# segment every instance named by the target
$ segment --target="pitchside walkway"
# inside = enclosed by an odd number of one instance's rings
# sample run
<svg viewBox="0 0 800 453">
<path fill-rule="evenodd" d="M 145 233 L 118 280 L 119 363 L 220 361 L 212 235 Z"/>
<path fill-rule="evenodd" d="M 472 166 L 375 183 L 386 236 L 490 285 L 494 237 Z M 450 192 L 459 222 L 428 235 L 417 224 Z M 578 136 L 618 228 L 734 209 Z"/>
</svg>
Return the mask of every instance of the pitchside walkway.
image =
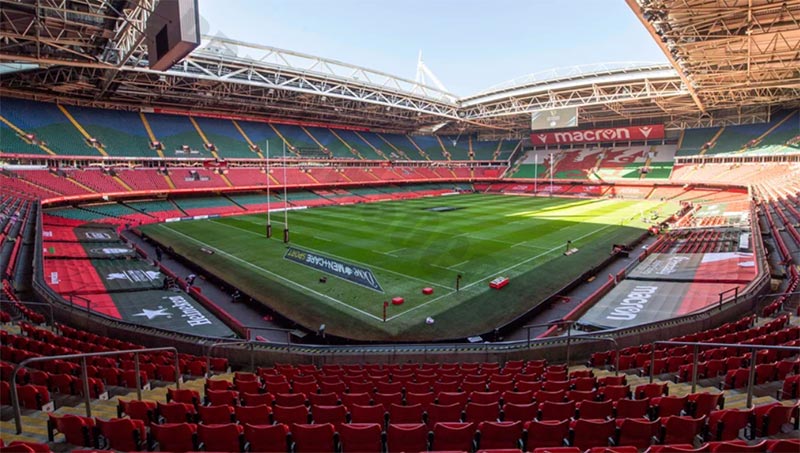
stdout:
<svg viewBox="0 0 800 453">
<path fill-rule="evenodd" d="M 199 274 L 193 285 L 199 288 L 204 296 L 222 308 L 243 325 L 250 327 L 260 327 L 278 329 L 294 328 L 294 326 L 283 326 L 269 320 L 273 315 L 269 309 L 256 304 L 248 304 L 241 300 L 237 303 L 232 303 L 232 294 L 210 282 L 206 280 Z M 162 256 L 162 264 L 177 275 L 183 278 L 198 271 L 189 268 L 182 262 L 164 252 Z M 128 241 L 135 244 L 147 253 L 149 259 L 155 260 L 155 246 L 129 231 L 123 231 L 122 236 Z M 283 332 L 253 329 L 253 335 L 262 337 L 269 341 L 286 343 L 286 336 Z"/>
</svg>

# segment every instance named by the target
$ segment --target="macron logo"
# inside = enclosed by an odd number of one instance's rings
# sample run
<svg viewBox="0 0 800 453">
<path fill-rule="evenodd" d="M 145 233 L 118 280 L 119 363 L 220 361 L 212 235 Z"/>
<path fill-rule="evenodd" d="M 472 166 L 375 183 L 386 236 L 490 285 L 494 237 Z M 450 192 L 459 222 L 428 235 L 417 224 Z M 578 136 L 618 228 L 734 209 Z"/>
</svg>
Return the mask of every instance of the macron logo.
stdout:
<svg viewBox="0 0 800 453">
<path fill-rule="evenodd" d="M 648 126 L 644 126 L 639 128 L 640 132 L 644 135 L 645 138 L 648 138 L 652 130 L 652 128 Z"/>
</svg>

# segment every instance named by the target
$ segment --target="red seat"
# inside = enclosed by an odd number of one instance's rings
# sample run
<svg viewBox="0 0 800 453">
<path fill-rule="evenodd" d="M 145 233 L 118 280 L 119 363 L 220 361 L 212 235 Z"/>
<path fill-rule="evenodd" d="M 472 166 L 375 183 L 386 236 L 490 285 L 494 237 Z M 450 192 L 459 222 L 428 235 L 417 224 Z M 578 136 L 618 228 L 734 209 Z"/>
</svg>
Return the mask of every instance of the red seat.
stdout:
<svg viewBox="0 0 800 453">
<path fill-rule="evenodd" d="M 196 409 L 194 405 L 190 404 L 177 402 L 165 403 L 157 402 L 156 414 L 159 420 L 163 419 L 163 423 L 184 423 L 188 422 L 192 423 L 195 421 Z"/>
<path fill-rule="evenodd" d="M 48 412 L 48 420 L 47 424 L 48 438 L 50 442 L 54 441 L 55 432 L 63 434 L 67 443 L 77 446 L 92 447 L 92 434 L 95 424 L 94 419 L 70 414 L 66 414 L 62 416 L 58 416 Z"/>
<path fill-rule="evenodd" d="M 777 439 L 773 440 L 767 440 L 767 447 L 766 451 L 769 453 L 795 453 L 800 451 L 800 439 Z"/>
<path fill-rule="evenodd" d="M 686 408 L 687 408 L 688 396 L 684 396 L 680 397 L 676 396 L 667 396 L 663 397 L 657 397 L 649 399 L 654 418 L 657 417 L 678 416 L 683 415 Z"/>
<path fill-rule="evenodd" d="M 693 444 L 695 437 L 701 433 L 705 425 L 706 416 L 695 418 L 684 416 L 661 417 L 662 432 L 661 433 L 661 444 Z"/>
<path fill-rule="evenodd" d="M 640 400 L 621 399 L 614 402 L 615 414 L 615 418 L 635 418 L 646 417 L 649 409 L 649 400 L 644 399 Z"/>
<path fill-rule="evenodd" d="M 372 405 L 363 405 L 356 404 L 349 406 L 351 417 L 351 423 L 377 423 L 383 426 L 385 423 L 386 412 L 385 408 L 382 404 Z"/>
<path fill-rule="evenodd" d="M 519 442 L 521 438 L 523 426 L 522 422 L 518 421 L 512 422 L 481 422 L 478 426 L 478 431 L 476 435 L 477 443 L 478 450 L 509 448 L 519 448 Z"/>
<path fill-rule="evenodd" d="M 473 442 L 476 429 L 474 423 L 436 423 L 432 429 L 433 434 L 431 448 L 434 451 L 472 451 L 474 446 Z"/>
<path fill-rule="evenodd" d="M 220 405 L 206 406 L 201 406 L 197 408 L 199 419 L 200 422 L 207 425 L 216 424 L 225 424 L 233 422 L 235 420 L 234 413 L 234 407 L 229 405 L 221 404 Z"/>
<path fill-rule="evenodd" d="M 295 381 L 292 386 L 294 392 L 298 393 L 302 393 L 307 395 L 310 394 L 315 394 L 319 392 L 319 387 L 316 381 L 310 382 L 299 382 Z"/>
<path fill-rule="evenodd" d="M 607 446 L 612 441 L 615 434 L 615 424 L 614 420 L 597 420 L 579 419 L 571 422 L 570 427 L 570 445 L 575 446 L 582 449 L 586 449 L 597 446 Z"/>
<path fill-rule="evenodd" d="M 584 391 L 574 390 L 569 390 L 566 397 L 568 401 L 569 400 L 579 403 L 583 401 L 597 401 L 597 390 L 588 390 Z"/>
<path fill-rule="evenodd" d="M 644 449 L 654 443 L 658 443 L 658 436 L 660 428 L 660 420 L 657 419 L 652 421 L 636 418 L 638 419 L 620 419 L 616 420 L 617 429 L 616 444 L 622 446 L 633 446 L 640 449 Z"/>
<path fill-rule="evenodd" d="M 506 391 L 502 393 L 502 399 L 504 403 L 527 404 L 533 402 L 533 391 Z"/>
<path fill-rule="evenodd" d="M 102 437 L 98 442 L 98 448 L 119 450 L 124 451 L 140 451 L 146 438 L 145 424 L 142 421 L 125 418 L 117 418 L 108 420 L 96 419 L 96 425 L 98 430 Z"/>
<path fill-rule="evenodd" d="M 428 405 L 427 414 L 427 424 L 434 427 L 437 422 L 460 422 L 462 415 L 462 406 L 457 403 L 448 405 L 432 404 Z"/>
<path fill-rule="evenodd" d="M 483 404 L 487 404 L 491 403 L 498 404 L 501 396 L 499 391 L 490 391 L 488 392 L 472 392 L 469 396 L 469 401 L 474 403 Z"/>
<path fill-rule="evenodd" d="M 224 390 L 230 390 L 234 388 L 231 382 L 226 380 L 220 379 L 206 379 L 204 387 L 206 391 L 211 390 L 219 391 Z"/>
<path fill-rule="evenodd" d="M 133 400 L 127 402 L 120 399 L 118 404 L 117 413 L 118 417 L 122 417 L 124 415 L 128 415 L 130 418 L 143 421 L 145 425 L 149 425 L 156 420 L 156 412 L 157 406 L 156 402 Z"/>
<path fill-rule="evenodd" d="M 199 443 L 204 450 L 212 452 L 239 452 L 243 451 L 244 442 L 243 433 L 243 426 L 232 423 L 226 423 L 228 424 L 198 425 L 198 439 Z"/>
<path fill-rule="evenodd" d="M 775 435 L 781 431 L 782 425 L 789 423 L 792 416 L 792 411 L 796 408 L 792 406 L 785 406 L 780 403 L 776 402 L 775 403 L 754 407 L 755 424 L 754 428 L 756 437 L 763 437 Z M 794 429 L 798 429 L 797 425 L 798 421 L 796 419 Z"/>
<path fill-rule="evenodd" d="M 239 396 L 238 392 L 233 390 L 210 390 L 206 390 L 205 400 L 206 404 L 213 405 L 229 405 L 233 406 L 238 404 Z"/>
<path fill-rule="evenodd" d="M 535 398 L 536 402 L 540 403 L 547 402 L 562 402 L 565 400 L 566 392 L 565 390 L 561 390 L 552 392 L 541 390 L 535 393 Z"/>
<path fill-rule="evenodd" d="M 712 411 L 718 408 L 721 409 L 724 407 L 724 393 L 715 393 L 701 392 L 703 393 L 688 394 L 688 406 L 690 415 L 697 417 L 707 416 Z"/>
<path fill-rule="evenodd" d="M 182 452 L 193 451 L 197 450 L 197 425 L 188 423 L 168 423 L 160 425 L 152 424 L 150 428 L 150 433 L 152 437 L 158 444 L 159 451 Z"/>
<path fill-rule="evenodd" d="M 347 416 L 348 412 L 346 407 L 342 405 L 322 406 L 315 405 L 311 407 L 311 413 L 314 424 L 321 424 L 330 423 L 337 427 L 341 424 L 347 423 Z"/>
<path fill-rule="evenodd" d="M 434 403 L 435 399 L 435 396 L 433 392 L 417 393 L 410 392 L 405 394 L 406 403 L 407 405 L 420 404 L 426 411 L 430 404 Z"/>
<path fill-rule="evenodd" d="M 613 417 L 614 402 L 608 400 L 606 401 L 583 401 L 577 404 L 576 409 L 576 418 L 595 419 L 604 419 Z"/>
<path fill-rule="evenodd" d="M 191 404 L 197 406 L 200 402 L 200 396 L 198 392 L 194 390 L 188 389 L 177 389 L 167 388 L 167 402 L 175 401 L 176 402 Z"/>
<path fill-rule="evenodd" d="M 274 425 L 258 425 L 244 424 L 244 438 L 248 445 L 248 451 L 252 452 L 275 453 L 286 453 L 288 450 L 288 440 L 289 429 L 287 425 L 281 423 Z"/>
<path fill-rule="evenodd" d="M 30 442 L 20 441 L 13 441 L 1 449 L 5 453 L 51 453 L 51 449 L 47 444 L 41 443 Z"/>
<path fill-rule="evenodd" d="M 540 420 L 563 420 L 572 418 L 575 414 L 575 401 L 559 402 L 555 402 L 545 401 L 539 405 L 539 415 L 537 418 Z"/>
<path fill-rule="evenodd" d="M 40 410 L 43 404 L 46 404 L 49 400 L 49 393 L 45 387 L 31 384 L 24 385 L 17 385 L 17 392 L 19 404 L 25 409 Z"/>
<path fill-rule="evenodd" d="M 305 405 L 287 406 L 276 404 L 273 408 L 273 418 L 275 423 L 283 423 L 290 426 L 293 424 L 305 424 L 309 422 L 309 413 L 308 409 Z"/>
<path fill-rule="evenodd" d="M 744 429 L 753 413 L 752 409 L 748 410 L 726 409 L 727 410 L 712 411 L 708 418 L 708 432 L 711 440 L 722 441 L 732 440 L 737 438 L 740 430 Z"/>
<path fill-rule="evenodd" d="M 309 400 L 309 404 L 312 406 L 316 405 L 321 406 L 331 406 L 339 404 L 339 396 L 334 393 L 326 393 L 320 394 L 316 393 L 312 393 L 307 395 Z"/>
<path fill-rule="evenodd" d="M 272 407 L 264 404 L 260 405 L 252 406 L 234 406 L 235 418 L 238 423 L 243 425 L 247 424 L 260 425 L 272 423 L 271 422 Z"/>
<path fill-rule="evenodd" d="M 241 400 L 241 404 L 245 406 L 253 406 L 264 405 L 271 406 L 274 402 L 274 396 L 270 393 L 249 393 L 245 392 L 240 394 Z"/>
<path fill-rule="evenodd" d="M 335 431 L 334 426 L 330 423 L 325 423 L 321 424 L 295 424 L 291 425 L 291 432 L 294 443 L 293 451 L 296 453 L 333 453 L 335 450 L 335 444 L 334 435 Z"/>
<path fill-rule="evenodd" d="M 390 424 L 387 429 L 386 443 L 387 449 L 387 453 L 402 452 L 418 452 L 427 451 L 428 447 L 428 429 L 426 425 L 421 422 L 416 424 Z"/>
<path fill-rule="evenodd" d="M 389 393 L 375 392 L 372 398 L 374 404 L 380 404 L 384 406 L 384 407 L 388 407 L 392 404 L 403 404 L 403 396 L 401 392 Z"/>
<path fill-rule="evenodd" d="M 340 425 L 338 429 L 339 437 L 341 448 L 344 453 L 369 453 L 382 451 L 383 442 L 382 437 L 382 425 L 377 424 L 355 423 Z"/>
<path fill-rule="evenodd" d="M 389 412 L 389 423 L 419 423 L 423 422 L 424 410 L 422 404 L 404 405 L 393 404 L 389 406 L 388 414 Z"/>
<path fill-rule="evenodd" d="M 637 399 L 645 399 L 668 395 L 669 388 L 667 383 L 649 383 L 636 386 L 634 392 L 634 397 Z"/>
<path fill-rule="evenodd" d="M 630 386 L 626 385 L 607 385 L 600 388 L 599 392 L 599 398 L 602 400 L 608 400 L 617 401 L 623 399 L 630 398 L 631 396 Z"/>
<path fill-rule="evenodd" d="M 469 395 L 465 392 L 440 392 L 437 397 L 437 404 L 444 405 L 450 405 L 456 403 L 463 407 L 467 403 L 469 399 Z"/>
<path fill-rule="evenodd" d="M 538 405 L 534 403 L 523 404 L 511 403 L 510 402 L 503 405 L 502 413 L 503 415 L 503 421 L 520 421 L 525 422 L 535 419 L 538 413 Z"/>
<path fill-rule="evenodd" d="M 341 403 L 349 408 L 356 404 L 361 405 L 371 405 L 371 396 L 367 393 L 345 393 L 340 395 Z"/>
<path fill-rule="evenodd" d="M 77 390 L 81 383 L 78 378 L 69 374 L 65 374 L 54 374 L 50 376 L 50 384 L 49 389 L 65 395 L 72 395 L 77 394 Z"/>
<path fill-rule="evenodd" d="M 500 409 L 498 403 L 481 404 L 470 402 L 466 404 L 464 413 L 466 422 L 472 422 L 495 421 L 499 420 L 499 415 Z"/>
<path fill-rule="evenodd" d="M 744 443 L 736 442 L 728 442 L 725 441 L 721 442 L 710 442 L 707 446 L 709 453 L 747 453 L 751 452 L 756 453 L 766 452 L 767 444 L 765 440 L 757 444 L 752 445 L 748 445 Z"/>
<path fill-rule="evenodd" d="M 569 420 L 557 421 L 537 421 L 535 420 L 525 423 L 525 429 L 527 432 L 527 443 L 524 448 L 529 451 L 535 448 L 539 448 L 562 447 L 569 434 Z"/>
</svg>

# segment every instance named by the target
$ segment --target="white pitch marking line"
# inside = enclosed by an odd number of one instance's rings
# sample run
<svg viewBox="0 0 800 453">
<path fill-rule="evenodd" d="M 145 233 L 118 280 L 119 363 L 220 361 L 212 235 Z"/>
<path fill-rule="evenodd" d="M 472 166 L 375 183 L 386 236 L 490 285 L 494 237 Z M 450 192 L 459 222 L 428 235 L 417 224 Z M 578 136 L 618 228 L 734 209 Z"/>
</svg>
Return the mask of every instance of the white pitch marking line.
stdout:
<svg viewBox="0 0 800 453">
<path fill-rule="evenodd" d="M 322 237 L 317 236 L 313 236 L 314 239 L 316 239 L 327 242 L 333 242 L 333 240 Z"/>
<path fill-rule="evenodd" d="M 400 248 L 395 250 L 393 250 L 386 252 L 381 252 L 388 255 L 393 255 L 393 254 L 403 250 L 406 250 L 405 246 L 404 248 Z"/>
<path fill-rule="evenodd" d="M 373 264 L 368 264 L 348 258 L 339 256 L 326 251 L 322 251 L 305 245 L 300 245 L 305 249 L 335 258 L 354 263 L 367 267 L 373 268 L 405 278 L 411 279 L 423 283 L 428 286 L 436 286 L 451 290 L 454 290 L 454 288 L 444 285 L 431 282 L 384 268 Z M 219 222 L 215 220 L 210 220 L 213 222 L 225 226 L 260 236 L 260 233 L 258 233 L 238 227 Z"/>
<path fill-rule="evenodd" d="M 378 321 L 382 321 L 382 318 L 352 306 L 346 303 L 325 294 L 320 293 L 314 290 L 254 264 L 226 252 L 178 231 L 168 227 L 169 230 L 188 239 L 206 247 L 213 249 L 218 253 L 249 266 L 288 283 L 303 289 L 313 294 L 333 302 L 344 306 L 362 314 Z"/>
<path fill-rule="evenodd" d="M 481 283 L 483 283 L 491 277 L 503 274 L 519 266 L 558 250 L 563 249 L 563 246 L 558 246 L 532 257 L 519 262 L 518 263 L 504 269 L 494 272 L 494 273 L 467 285 L 461 288 L 462 290 L 466 290 L 475 285 Z M 414 307 L 403 312 L 387 318 L 387 322 L 398 317 L 402 316 L 414 311 L 438 300 L 456 293 L 455 289 L 450 292 L 442 295 Z M 576 242 L 613 226 L 610 224 L 574 239 L 573 242 Z"/>
</svg>

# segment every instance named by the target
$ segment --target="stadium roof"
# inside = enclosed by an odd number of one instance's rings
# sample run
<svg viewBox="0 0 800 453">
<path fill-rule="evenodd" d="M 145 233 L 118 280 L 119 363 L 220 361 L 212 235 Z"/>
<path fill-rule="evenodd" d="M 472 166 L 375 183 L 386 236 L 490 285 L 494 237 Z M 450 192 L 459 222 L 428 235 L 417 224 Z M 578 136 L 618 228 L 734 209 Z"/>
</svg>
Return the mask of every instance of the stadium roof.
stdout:
<svg viewBox="0 0 800 453">
<path fill-rule="evenodd" d="M 26 65 L 24 71 L 5 73 L 0 83 L 0 94 L 96 106 L 121 108 L 166 107 L 343 124 L 398 131 L 479 132 L 496 135 L 523 135 L 529 131 L 532 111 L 577 105 L 581 124 L 626 124 L 663 123 L 670 127 L 708 126 L 714 124 L 766 121 L 774 105 L 797 105 L 800 94 L 800 74 L 797 63 L 800 44 L 800 0 L 777 3 L 764 0 L 693 0 L 670 1 L 626 0 L 666 52 L 672 66 L 647 63 L 581 66 L 527 76 L 460 99 L 442 89 L 343 62 L 260 45 L 239 42 L 220 37 L 206 37 L 200 47 L 180 63 L 164 73 L 148 69 L 143 29 L 146 19 L 158 0 L 85 0 L 69 2 L 58 0 L 0 0 L 0 62 Z"/>
</svg>

